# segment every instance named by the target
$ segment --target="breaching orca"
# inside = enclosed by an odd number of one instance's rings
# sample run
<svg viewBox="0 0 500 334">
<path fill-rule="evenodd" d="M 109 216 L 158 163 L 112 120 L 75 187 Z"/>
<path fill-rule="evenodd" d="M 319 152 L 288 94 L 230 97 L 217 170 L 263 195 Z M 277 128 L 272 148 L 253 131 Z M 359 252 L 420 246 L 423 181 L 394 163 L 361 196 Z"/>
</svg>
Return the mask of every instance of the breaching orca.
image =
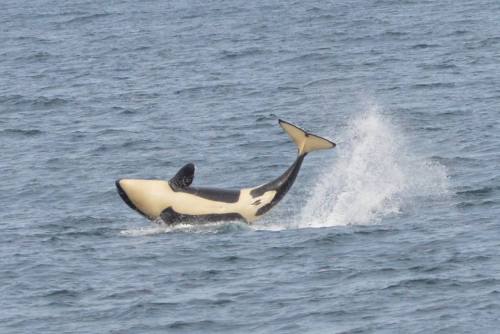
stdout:
<svg viewBox="0 0 500 334">
<path fill-rule="evenodd" d="M 294 141 L 298 148 L 298 156 L 291 166 L 280 176 L 271 182 L 252 188 L 246 188 L 239 190 L 230 190 L 210 188 L 190 187 L 194 177 L 195 166 L 190 163 L 181 168 L 173 178 L 168 181 L 160 180 L 120 179 L 116 181 L 116 186 L 121 197 L 130 207 L 149 219 L 157 221 L 159 217 L 163 222 L 168 224 L 230 220 L 243 220 L 249 223 L 253 222 L 267 212 L 281 200 L 290 188 L 295 180 L 305 156 L 310 152 L 317 150 L 334 148 L 336 144 L 324 138 L 311 134 L 296 126 L 283 120 L 279 120 L 280 125 Z"/>
</svg>

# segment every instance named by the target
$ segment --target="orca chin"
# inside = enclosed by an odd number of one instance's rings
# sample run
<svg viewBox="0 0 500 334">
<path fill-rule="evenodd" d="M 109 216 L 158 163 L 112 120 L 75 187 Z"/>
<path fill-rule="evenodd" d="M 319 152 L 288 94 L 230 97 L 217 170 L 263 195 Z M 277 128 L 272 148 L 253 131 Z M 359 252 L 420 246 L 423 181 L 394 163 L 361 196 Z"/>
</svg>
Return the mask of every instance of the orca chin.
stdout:
<svg viewBox="0 0 500 334">
<path fill-rule="evenodd" d="M 294 162 L 282 175 L 270 182 L 257 187 L 232 190 L 211 188 L 191 187 L 194 177 L 195 168 L 194 164 L 190 163 L 181 168 L 174 177 L 168 181 L 160 180 L 118 179 L 115 183 L 119 195 L 128 206 L 150 220 L 160 219 L 169 224 L 217 221 L 228 220 L 243 220 L 250 223 L 261 217 L 279 202 L 293 185 L 306 155 L 312 151 L 335 148 L 336 144 L 327 139 L 312 134 L 290 123 L 279 119 L 279 124 L 295 143 L 298 149 L 298 155 Z"/>
</svg>

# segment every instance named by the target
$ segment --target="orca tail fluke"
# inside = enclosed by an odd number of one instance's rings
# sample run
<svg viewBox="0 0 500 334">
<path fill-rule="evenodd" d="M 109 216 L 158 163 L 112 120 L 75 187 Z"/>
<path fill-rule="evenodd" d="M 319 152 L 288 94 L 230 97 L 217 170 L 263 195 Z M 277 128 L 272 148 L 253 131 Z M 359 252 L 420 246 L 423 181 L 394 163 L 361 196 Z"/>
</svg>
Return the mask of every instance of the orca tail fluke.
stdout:
<svg viewBox="0 0 500 334">
<path fill-rule="evenodd" d="M 319 136 L 310 133 L 288 122 L 284 121 L 280 119 L 279 123 L 286 133 L 290 136 L 297 146 L 299 157 L 313 151 L 325 149 L 330 149 L 335 147 L 337 145 L 335 143 L 329 140 Z"/>
</svg>

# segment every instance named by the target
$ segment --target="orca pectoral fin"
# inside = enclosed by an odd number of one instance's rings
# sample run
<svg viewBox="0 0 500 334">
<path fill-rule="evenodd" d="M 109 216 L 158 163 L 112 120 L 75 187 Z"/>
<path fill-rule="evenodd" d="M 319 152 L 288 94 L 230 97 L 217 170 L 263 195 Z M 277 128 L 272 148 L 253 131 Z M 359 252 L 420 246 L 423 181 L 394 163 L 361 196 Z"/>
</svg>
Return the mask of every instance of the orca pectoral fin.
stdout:
<svg viewBox="0 0 500 334">
<path fill-rule="evenodd" d="M 163 222 L 164 223 L 169 225 L 172 224 L 178 223 L 180 222 L 182 217 L 170 207 L 167 208 L 161 212 L 160 217 L 160 218 Z"/>
<path fill-rule="evenodd" d="M 185 188 L 189 186 L 190 186 L 193 181 L 194 177 L 195 167 L 193 163 L 188 163 L 178 171 L 174 177 L 169 180 L 169 184 L 175 189 L 176 188 Z"/>
</svg>

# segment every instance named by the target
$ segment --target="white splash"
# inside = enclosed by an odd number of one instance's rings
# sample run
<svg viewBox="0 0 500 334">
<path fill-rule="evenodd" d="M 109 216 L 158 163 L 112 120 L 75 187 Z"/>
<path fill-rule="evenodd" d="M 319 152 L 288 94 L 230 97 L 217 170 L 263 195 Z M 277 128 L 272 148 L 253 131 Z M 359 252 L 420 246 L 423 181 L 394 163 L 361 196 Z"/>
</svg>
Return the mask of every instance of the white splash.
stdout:
<svg viewBox="0 0 500 334">
<path fill-rule="evenodd" d="M 150 226 L 138 228 L 134 228 L 120 231 L 120 234 L 126 236 L 132 237 L 143 236 L 155 235 L 157 234 L 168 233 L 172 231 L 172 228 L 166 226 L 154 225 L 150 225 Z"/>
<path fill-rule="evenodd" d="M 370 224 L 379 222 L 383 217 L 399 213 L 405 204 L 420 196 L 432 196 L 445 194 L 448 188 L 446 170 L 442 165 L 419 159 L 411 154 L 406 148 L 404 137 L 388 119 L 380 114 L 375 107 L 351 121 L 345 133 L 338 138 L 340 144 L 337 147 L 337 159 L 321 176 L 312 192 L 313 196 L 303 209 L 300 221 L 296 223 L 297 227 L 320 227 L 353 224 Z"/>
<path fill-rule="evenodd" d="M 242 222 L 226 222 L 222 221 L 220 222 L 215 222 L 200 224 L 184 224 L 169 225 L 154 223 L 148 226 L 139 228 L 134 228 L 120 231 L 121 235 L 132 237 L 155 235 L 160 234 L 176 232 L 199 233 L 224 233 L 251 229 L 248 225 Z"/>
</svg>

